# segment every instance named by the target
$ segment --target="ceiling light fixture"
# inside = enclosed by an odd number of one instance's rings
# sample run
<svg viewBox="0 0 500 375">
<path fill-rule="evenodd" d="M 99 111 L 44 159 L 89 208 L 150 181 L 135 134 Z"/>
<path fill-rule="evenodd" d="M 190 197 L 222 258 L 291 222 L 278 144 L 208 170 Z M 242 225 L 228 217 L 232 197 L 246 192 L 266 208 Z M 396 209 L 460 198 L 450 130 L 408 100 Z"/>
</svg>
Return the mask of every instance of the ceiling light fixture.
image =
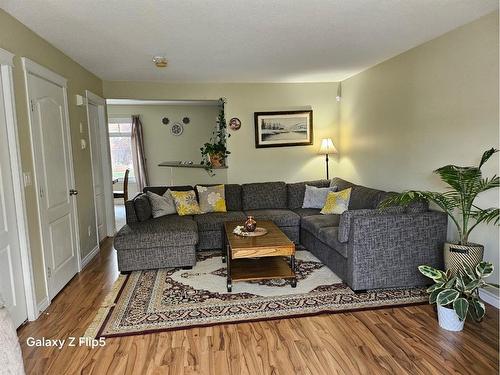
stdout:
<svg viewBox="0 0 500 375">
<path fill-rule="evenodd" d="M 160 68 L 164 68 L 167 67 L 168 63 L 168 59 L 167 61 L 166 57 L 160 56 L 154 56 L 152 59 L 152 60 L 156 67 Z"/>
</svg>

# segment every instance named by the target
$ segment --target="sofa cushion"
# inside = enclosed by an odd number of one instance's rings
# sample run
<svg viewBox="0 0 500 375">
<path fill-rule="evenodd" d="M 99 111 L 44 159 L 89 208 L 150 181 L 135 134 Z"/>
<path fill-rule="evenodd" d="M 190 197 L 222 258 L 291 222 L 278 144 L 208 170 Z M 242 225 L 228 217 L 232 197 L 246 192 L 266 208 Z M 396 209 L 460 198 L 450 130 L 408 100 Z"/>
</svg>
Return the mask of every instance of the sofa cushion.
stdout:
<svg viewBox="0 0 500 375">
<path fill-rule="evenodd" d="M 227 221 L 236 221 L 240 220 L 243 224 L 246 218 L 246 216 L 243 212 L 239 211 L 229 211 L 224 213 L 222 212 L 215 212 L 198 215 L 194 216 L 194 219 L 198 226 L 198 230 L 201 232 L 208 231 L 221 231 L 223 223 Z"/>
<path fill-rule="evenodd" d="M 318 208 L 320 209 L 324 207 L 327 198 L 328 192 L 335 192 L 337 188 L 335 187 L 330 187 L 320 188 L 308 185 L 306 185 L 306 191 L 305 189 L 304 199 L 302 207 L 305 208 Z"/>
<path fill-rule="evenodd" d="M 349 210 L 368 209 L 373 209 L 377 207 L 382 198 L 386 196 L 386 192 L 379 190 L 357 185 L 353 187 L 349 204 Z"/>
<path fill-rule="evenodd" d="M 146 191 L 147 199 L 149 200 L 153 218 L 157 218 L 162 216 L 174 214 L 176 213 L 176 209 L 174 201 L 171 195 L 171 191 L 167 190 L 162 196 L 159 195 L 150 191 Z M 136 205 L 136 211 L 137 209 L 137 203 Z"/>
<path fill-rule="evenodd" d="M 319 240 L 334 249 L 345 258 L 347 258 L 347 243 L 342 243 L 338 241 L 338 227 L 324 227 L 319 230 L 316 236 Z"/>
<path fill-rule="evenodd" d="M 146 194 L 142 193 L 136 196 L 133 200 L 134 204 L 134 207 L 138 221 L 144 221 L 150 219 L 152 216 L 152 208 L 149 200 Z M 174 209 L 175 211 L 175 206 Z"/>
<path fill-rule="evenodd" d="M 300 226 L 300 216 L 292 211 L 285 209 L 262 209 L 260 210 L 245 210 L 246 215 L 254 217 L 258 224 L 259 220 L 268 220 L 272 221 L 279 227 Z"/>
<path fill-rule="evenodd" d="M 118 250 L 142 249 L 146 247 L 151 247 L 172 246 L 173 243 L 176 246 L 195 245 L 198 241 L 198 231 L 196 222 L 190 217 L 187 216 L 181 217 L 177 215 L 169 215 L 152 219 L 142 222 L 131 223 L 121 228 L 114 238 L 114 247 Z"/>
<path fill-rule="evenodd" d="M 184 185 L 181 185 L 177 186 L 148 186 L 144 187 L 143 192 L 145 193 L 148 191 L 150 191 L 161 196 L 169 189 L 172 191 L 186 191 L 193 190 L 193 186 Z"/>
<path fill-rule="evenodd" d="M 303 217 L 301 220 L 301 224 L 302 228 L 306 230 L 315 235 L 318 233 L 321 228 L 326 227 L 338 226 L 340 219 L 340 215 L 333 214 L 329 215 L 319 215 Z"/>
<path fill-rule="evenodd" d="M 304 217 L 316 215 L 320 215 L 320 209 L 302 208 L 297 208 L 292 210 L 294 212 L 300 216 L 301 218 Z"/>
<path fill-rule="evenodd" d="M 328 180 L 315 180 L 313 181 L 302 182 L 292 183 L 286 184 L 287 190 L 287 207 L 290 209 L 302 208 L 306 186 L 307 185 L 316 187 L 320 188 L 329 187 L 331 182 Z"/>
<path fill-rule="evenodd" d="M 406 213 L 411 214 L 421 213 L 426 212 L 429 210 L 429 202 L 424 200 L 418 200 L 407 205 L 406 208 Z"/>
<path fill-rule="evenodd" d="M 242 184 L 242 196 L 243 210 L 270 209 L 282 209 L 286 208 L 287 202 L 286 184 L 283 182 L 267 182 L 263 183 L 258 183 Z"/>
<path fill-rule="evenodd" d="M 241 192 L 241 185 L 237 184 L 224 184 L 225 195 L 226 207 L 227 211 L 242 211 Z M 204 186 L 208 187 L 211 186 L 217 186 L 213 184 L 199 184 L 198 186 Z M 197 188 L 196 191 L 197 193 Z"/>
<path fill-rule="evenodd" d="M 225 193 L 224 185 L 220 184 L 220 185 L 209 186 L 205 186 L 197 185 L 195 191 L 199 203 L 200 209 L 203 213 L 218 212 L 226 212 L 227 210 L 226 206 Z"/>
<path fill-rule="evenodd" d="M 355 184 L 348 181 L 342 179 L 338 177 L 336 177 L 331 180 L 330 185 L 332 187 L 337 187 L 337 191 L 339 191 L 347 189 L 347 188 L 356 186 Z"/>
</svg>

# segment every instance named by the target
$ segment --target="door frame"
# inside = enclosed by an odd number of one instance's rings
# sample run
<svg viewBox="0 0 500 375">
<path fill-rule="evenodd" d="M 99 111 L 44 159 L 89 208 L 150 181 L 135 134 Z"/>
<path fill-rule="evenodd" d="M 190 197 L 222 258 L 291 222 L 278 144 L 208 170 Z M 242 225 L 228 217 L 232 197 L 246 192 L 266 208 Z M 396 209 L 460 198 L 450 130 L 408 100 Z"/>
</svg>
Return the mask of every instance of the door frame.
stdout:
<svg viewBox="0 0 500 375">
<path fill-rule="evenodd" d="M 112 180 L 111 159 L 109 141 L 109 137 L 106 114 L 106 100 L 86 89 L 85 94 L 87 99 L 86 104 L 88 131 L 89 141 L 91 149 L 91 161 L 93 157 L 92 152 L 92 147 L 99 147 L 101 151 L 102 163 L 102 171 L 105 207 L 106 233 L 108 237 L 112 237 L 116 234 L 115 225 L 114 206 Z M 97 106 L 99 119 L 98 139 L 92 139 L 89 108 L 88 103 Z M 98 224 L 97 213 L 97 202 L 95 202 L 96 213 L 96 229 Z M 94 165 L 92 161 L 92 172 L 93 180 L 95 172 L 93 168 Z M 97 239 L 99 244 L 98 232 L 96 232 Z M 95 193 L 94 200 L 95 201 Z"/>
<path fill-rule="evenodd" d="M 44 279 L 45 283 L 46 299 L 43 303 L 43 308 L 49 307 L 51 301 L 48 283 L 47 266 L 46 261 L 47 251 L 45 242 L 47 234 L 43 231 L 41 205 L 39 192 L 40 190 L 40 185 L 41 165 L 35 160 L 38 160 L 38 153 L 34 143 L 40 141 L 34 132 L 33 115 L 31 110 L 29 81 L 28 76 L 30 74 L 34 75 L 58 86 L 63 90 L 64 108 L 63 107 L 67 130 L 67 138 L 69 158 L 70 184 L 75 189 L 74 167 L 71 134 L 71 129 L 69 117 L 69 110 L 67 92 L 67 79 L 47 68 L 25 57 L 21 58 L 23 69 L 25 82 L 26 100 L 30 133 L 31 147 L 31 152 L 33 160 L 33 170 L 38 220 L 39 229 L 41 237 L 41 241 Z M 78 209 L 75 198 L 71 200 L 73 218 L 75 227 L 75 250 L 77 261 L 77 272 L 80 272 L 82 268 L 78 214 Z"/>
<path fill-rule="evenodd" d="M 27 314 L 28 320 L 32 321 L 37 319 L 39 315 L 36 299 L 31 256 L 26 209 L 26 204 L 21 162 L 18 131 L 14 92 L 13 71 L 14 61 L 13 63 L 14 54 L 0 48 L 0 72 L 2 84 L 1 90 L 6 104 L 5 109 L 8 144 L 13 147 L 9 147 L 11 171 L 14 193 L 14 200 L 18 233 L 24 289 L 26 298 Z"/>
</svg>

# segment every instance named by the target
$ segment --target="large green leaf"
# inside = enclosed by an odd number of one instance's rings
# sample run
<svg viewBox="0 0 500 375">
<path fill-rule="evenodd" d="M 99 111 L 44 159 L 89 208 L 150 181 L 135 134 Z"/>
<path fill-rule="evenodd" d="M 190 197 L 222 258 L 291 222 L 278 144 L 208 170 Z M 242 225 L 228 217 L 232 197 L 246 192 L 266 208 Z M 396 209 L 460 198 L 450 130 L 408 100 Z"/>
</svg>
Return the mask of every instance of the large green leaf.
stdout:
<svg viewBox="0 0 500 375">
<path fill-rule="evenodd" d="M 475 290 L 477 288 L 484 285 L 484 281 L 481 279 L 477 279 L 468 283 L 465 287 L 465 291 L 470 293 L 471 292 Z"/>
<path fill-rule="evenodd" d="M 454 301 L 453 306 L 453 307 L 459 318 L 462 322 L 466 318 L 469 305 L 469 302 L 464 298 L 459 298 Z"/>
<path fill-rule="evenodd" d="M 477 277 L 473 269 L 467 264 L 466 263 L 462 263 L 462 266 L 463 270 L 468 277 L 472 280 L 475 280 Z"/>
<path fill-rule="evenodd" d="M 483 261 L 478 264 L 477 264 L 475 269 L 478 276 L 483 278 L 487 277 L 491 275 L 494 269 L 493 264 L 490 262 Z"/>
<path fill-rule="evenodd" d="M 478 321 L 482 320 L 485 314 L 485 306 L 483 302 L 477 299 L 472 299 L 471 302 L 470 311 L 471 309 L 472 314 L 471 314 L 474 320 Z"/>
<path fill-rule="evenodd" d="M 452 277 L 452 278 L 448 280 L 444 286 L 445 289 L 453 288 L 454 284 L 455 285 L 457 277 L 456 279 L 456 277 Z"/>
<path fill-rule="evenodd" d="M 438 294 L 443 290 L 441 289 L 437 289 L 430 293 L 429 298 L 429 303 L 432 304 L 436 303 L 436 301 Z"/>
<path fill-rule="evenodd" d="M 431 286 L 426 290 L 428 294 L 429 293 L 433 293 L 432 292 L 443 288 L 445 283 L 443 282 L 437 282 Z"/>
<path fill-rule="evenodd" d="M 462 193 L 466 191 L 478 181 L 481 177 L 481 170 L 477 167 L 464 167 L 453 165 L 447 165 L 434 171 L 436 173 L 440 176 L 442 180 L 455 190 Z"/>
<path fill-rule="evenodd" d="M 442 273 L 438 270 L 432 267 L 425 265 L 420 265 L 422 266 L 418 266 L 419 271 L 425 276 L 430 278 L 434 280 L 438 280 L 438 279 L 442 278 Z"/>
<path fill-rule="evenodd" d="M 461 291 L 463 292 L 465 289 L 465 284 L 462 275 L 457 275 L 456 280 L 456 288 Z"/>
<path fill-rule="evenodd" d="M 452 303 L 458 298 L 460 294 L 457 290 L 451 289 L 444 289 L 437 295 L 436 302 L 439 305 L 444 306 L 448 305 Z"/>
<path fill-rule="evenodd" d="M 492 148 L 490 149 L 485 151 L 482 156 L 479 166 L 480 169 L 484 163 L 495 153 L 499 151 L 498 149 Z"/>
</svg>

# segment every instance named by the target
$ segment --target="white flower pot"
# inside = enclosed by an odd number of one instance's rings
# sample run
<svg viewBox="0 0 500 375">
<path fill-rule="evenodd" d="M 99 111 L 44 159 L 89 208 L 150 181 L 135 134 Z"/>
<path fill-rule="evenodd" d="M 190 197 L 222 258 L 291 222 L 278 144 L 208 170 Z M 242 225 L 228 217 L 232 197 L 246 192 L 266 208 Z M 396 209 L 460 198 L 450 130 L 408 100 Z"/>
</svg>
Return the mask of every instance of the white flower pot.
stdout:
<svg viewBox="0 0 500 375">
<path fill-rule="evenodd" d="M 438 305 L 437 307 L 438 315 L 439 326 L 444 329 L 451 331 L 462 331 L 464 327 L 465 319 L 464 321 L 460 321 L 459 317 L 453 308 L 449 308 Z"/>
</svg>

